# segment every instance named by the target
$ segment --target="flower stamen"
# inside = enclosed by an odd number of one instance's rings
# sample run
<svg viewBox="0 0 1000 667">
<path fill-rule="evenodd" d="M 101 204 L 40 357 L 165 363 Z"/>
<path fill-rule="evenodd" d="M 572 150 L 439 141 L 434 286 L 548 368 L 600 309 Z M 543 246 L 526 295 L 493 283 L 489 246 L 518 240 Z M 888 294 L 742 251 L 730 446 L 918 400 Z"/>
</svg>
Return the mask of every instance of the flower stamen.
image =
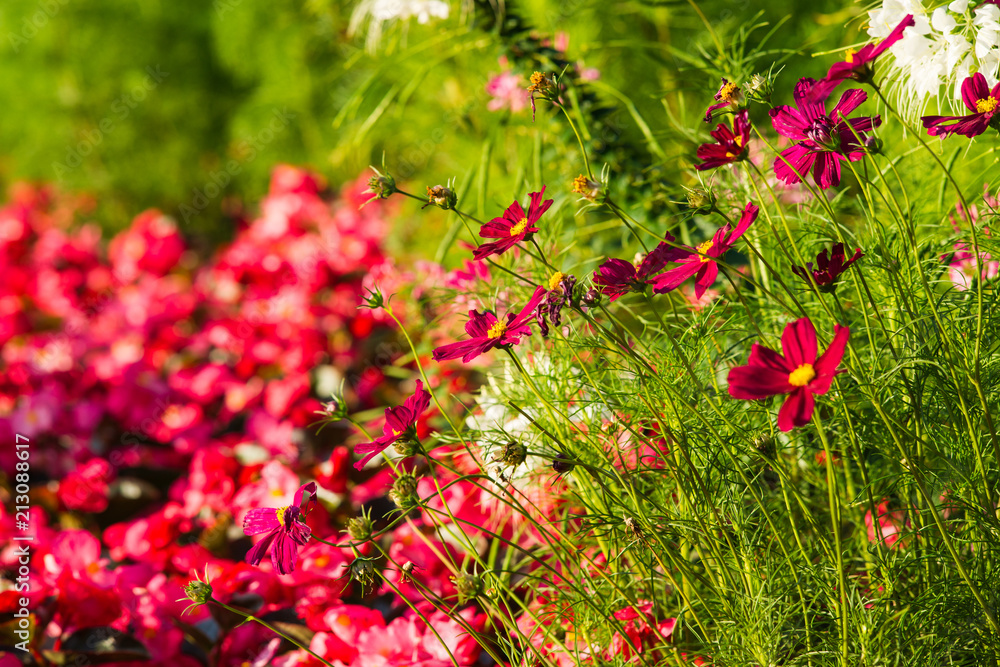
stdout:
<svg viewBox="0 0 1000 667">
<path fill-rule="evenodd" d="M 796 387 L 804 387 L 816 377 L 816 372 L 812 364 L 805 363 L 799 366 L 793 372 L 789 374 L 788 380 L 790 384 Z"/>
<path fill-rule="evenodd" d="M 276 509 L 277 519 L 279 523 L 282 527 L 286 527 L 285 520 L 285 513 L 289 506 L 283 506 L 285 507 L 280 507 Z"/>
<path fill-rule="evenodd" d="M 507 323 L 502 320 L 498 320 L 492 325 L 491 325 L 487 332 L 488 337 L 496 339 L 500 338 L 507 332 Z"/>
<path fill-rule="evenodd" d="M 717 99 L 728 102 L 734 101 L 736 93 L 739 93 L 739 87 L 733 82 L 728 82 L 718 91 Z"/>
<path fill-rule="evenodd" d="M 522 218 L 518 223 L 511 227 L 510 232 L 510 236 L 514 237 L 522 234 L 527 227 L 528 226 L 528 222 L 527 218 Z"/>
<path fill-rule="evenodd" d="M 997 108 L 999 103 L 997 99 L 991 96 L 989 97 L 977 100 L 976 105 L 976 109 L 978 113 L 993 113 Z"/>
<path fill-rule="evenodd" d="M 713 241 L 711 239 L 700 244 L 696 247 L 696 251 L 699 253 L 701 262 L 706 262 L 711 261 L 711 257 L 707 256 L 709 249 L 713 246 Z"/>
</svg>

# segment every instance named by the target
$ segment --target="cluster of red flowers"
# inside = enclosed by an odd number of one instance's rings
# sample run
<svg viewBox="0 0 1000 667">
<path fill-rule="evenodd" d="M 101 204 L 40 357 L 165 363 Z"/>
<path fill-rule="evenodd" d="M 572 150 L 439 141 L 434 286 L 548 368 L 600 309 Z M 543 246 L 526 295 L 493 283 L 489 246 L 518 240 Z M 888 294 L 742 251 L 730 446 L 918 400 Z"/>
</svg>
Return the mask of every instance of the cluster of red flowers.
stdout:
<svg viewBox="0 0 1000 667">
<path fill-rule="evenodd" d="M 207 573 L 216 600 L 264 616 L 296 617 L 315 652 L 342 665 L 419 664 L 431 667 L 475 663 L 481 651 L 466 629 L 483 629 L 484 615 L 470 608 L 455 620 L 427 606 L 422 588 L 446 598 L 456 593 L 446 562 L 463 563 L 455 548 L 421 532 L 419 521 L 395 530 L 392 554 L 401 563 L 410 562 L 421 582 L 419 591 L 400 570 L 387 573 L 400 593 L 382 601 L 393 615 L 374 610 L 369 595 L 346 577 L 356 554 L 348 546 L 342 515 L 386 496 L 393 481 L 389 472 L 354 471 L 343 431 L 310 429 L 320 413 L 336 408 L 320 403 L 345 380 L 353 408 L 373 407 L 386 389 L 382 367 L 395 359 L 377 347 L 394 336 L 393 327 L 373 311 L 357 308 L 371 275 L 387 271 L 381 244 L 387 230 L 385 202 L 359 208 L 368 198 L 361 180 L 328 197 L 319 177 L 293 167 L 277 167 L 258 216 L 241 221 L 237 237 L 201 266 L 172 218 L 148 210 L 105 245 L 95 225 L 78 225 L 85 203 L 45 188 L 18 186 L 0 213 L 0 442 L 13 443 L 17 434 L 30 442 L 30 589 L 18 592 L 13 577 L 0 577 L 0 614 L 14 614 L 27 596 L 33 629 L 30 650 L 54 652 L 69 664 L 105 659 L 90 652 L 97 641 L 114 644 L 119 665 L 319 665 L 313 658 L 280 642 L 273 633 L 211 604 L 185 614 L 184 587 L 195 573 Z M 0 570 L 17 573 L 22 543 L 11 504 L 0 504 Z M 426 434 L 425 393 L 419 385 L 416 401 L 392 413 L 393 438 Z M 470 488 L 456 484 L 447 495 L 454 516 L 488 525 Z M 0 470 L 14 480 L 14 447 L 0 446 Z M 424 605 L 422 616 L 408 611 L 407 600 Z M 440 282 L 464 280 L 439 269 Z"/>
</svg>

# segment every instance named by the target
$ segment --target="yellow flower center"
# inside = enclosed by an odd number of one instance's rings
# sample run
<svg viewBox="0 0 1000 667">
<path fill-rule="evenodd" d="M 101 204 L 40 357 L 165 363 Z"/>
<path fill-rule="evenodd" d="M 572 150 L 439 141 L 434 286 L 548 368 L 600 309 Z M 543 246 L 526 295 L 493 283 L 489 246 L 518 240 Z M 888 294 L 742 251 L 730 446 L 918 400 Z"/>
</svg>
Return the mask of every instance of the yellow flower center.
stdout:
<svg viewBox="0 0 1000 667">
<path fill-rule="evenodd" d="M 795 387 L 801 387 L 806 385 L 816 377 L 816 373 L 812 364 L 806 364 L 801 365 L 789 374 L 788 382 Z"/>
<path fill-rule="evenodd" d="M 700 260 L 702 262 L 706 262 L 711 261 L 711 258 L 703 255 L 707 255 L 708 251 L 713 245 L 713 241 L 711 239 L 700 244 L 696 247 L 696 251 L 701 255 Z"/>
<path fill-rule="evenodd" d="M 284 519 L 285 510 L 289 507 L 287 506 L 276 508 L 277 518 L 279 524 L 283 527 L 285 527 L 285 517 Z"/>
<path fill-rule="evenodd" d="M 565 275 L 561 272 L 556 272 L 549 278 L 548 285 L 550 290 L 555 290 L 560 284 Z"/>
<path fill-rule="evenodd" d="M 524 232 L 528 225 L 528 221 L 527 218 L 524 218 L 519 222 L 510 228 L 510 236 L 513 237 L 517 236 Z"/>
<path fill-rule="evenodd" d="M 992 96 L 984 99 L 977 100 L 976 105 L 976 109 L 978 113 L 991 113 L 995 111 L 998 105 L 998 100 Z"/>
<path fill-rule="evenodd" d="M 719 92 L 719 99 L 728 102 L 732 102 L 736 93 L 738 93 L 739 89 L 737 85 L 732 82 L 727 82 Z"/>
<path fill-rule="evenodd" d="M 854 56 L 856 55 L 856 51 L 853 49 L 848 49 L 846 53 L 845 61 L 849 64 L 853 64 L 854 60 Z"/>
<path fill-rule="evenodd" d="M 500 338 L 507 332 L 507 324 L 502 320 L 497 320 L 488 330 L 487 334 L 489 338 Z"/>
<path fill-rule="evenodd" d="M 585 175 L 580 175 L 574 179 L 572 187 L 572 192 L 578 194 L 584 194 L 590 190 L 588 183 L 589 179 Z"/>
</svg>

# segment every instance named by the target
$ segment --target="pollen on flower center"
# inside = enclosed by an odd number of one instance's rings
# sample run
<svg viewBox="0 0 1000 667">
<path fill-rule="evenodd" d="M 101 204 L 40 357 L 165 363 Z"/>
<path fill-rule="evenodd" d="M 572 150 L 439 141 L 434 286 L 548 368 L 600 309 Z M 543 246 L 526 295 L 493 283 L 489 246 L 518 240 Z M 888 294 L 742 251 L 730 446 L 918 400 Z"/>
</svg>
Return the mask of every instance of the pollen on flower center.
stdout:
<svg viewBox="0 0 1000 667">
<path fill-rule="evenodd" d="M 998 108 L 998 100 L 993 96 L 977 100 L 976 105 L 976 109 L 978 113 L 992 113 Z"/>
<path fill-rule="evenodd" d="M 853 49 L 848 49 L 846 53 L 845 61 L 849 64 L 853 64 L 854 60 L 854 56 L 856 55 L 856 51 Z"/>
<path fill-rule="evenodd" d="M 283 527 L 285 527 L 285 512 L 288 508 L 288 506 L 280 507 L 276 509 L 278 523 Z"/>
<path fill-rule="evenodd" d="M 488 330 L 487 334 L 489 338 L 501 338 L 506 333 L 507 325 L 503 320 L 497 320 Z"/>
<path fill-rule="evenodd" d="M 515 225 L 511 227 L 510 232 L 510 236 L 513 237 L 517 236 L 524 232 L 528 225 L 528 221 L 527 218 L 522 218 L 522 220 Z"/>
<path fill-rule="evenodd" d="M 549 290 L 555 290 L 560 284 L 565 275 L 561 272 L 555 272 L 550 276 L 548 283 Z"/>
<path fill-rule="evenodd" d="M 718 94 L 718 99 L 728 102 L 733 102 L 735 93 L 738 92 L 738 86 L 732 82 L 727 82 L 721 89 Z"/>
<path fill-rule="evenodd" d="M 707 262 L 711 260 L 711 257 L 706 256 L 709 250 L 713 246 L 713 242 L 711 239 L 700 244 L 696 247 L 696 251 L 701 255 L 700 260 L 702 262 Z"/>
<path fill-rule="evenodd" d="M 806 385 L 816 377 L 816 373 L 814 367 L 810 364 L 806 363 L 801 365 L 789 374 L 788 380 L 790 384 L 796 387 L 801 387 Z"/>
</svg>

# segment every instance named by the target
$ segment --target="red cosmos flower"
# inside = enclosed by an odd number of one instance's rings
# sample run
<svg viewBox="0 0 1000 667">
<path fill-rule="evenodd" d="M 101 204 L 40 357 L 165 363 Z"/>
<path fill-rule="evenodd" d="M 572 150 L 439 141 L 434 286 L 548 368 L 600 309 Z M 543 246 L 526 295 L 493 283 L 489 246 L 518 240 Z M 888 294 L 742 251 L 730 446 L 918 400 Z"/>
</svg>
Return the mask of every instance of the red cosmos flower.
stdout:
<svg viewBox="0 0 1000 667">
<path fill-rule="evenodd" d="M 825 249 L 816 256 L 816 269 L 810 261 L 805 267 L 793 266 L 792 271 L 808 283 L 810 272 L 820 290 L 829 293 L 835 291 L 837 278 L 848 269 L 851 264 L 864 256 L 859 247 L 850 259 L 845 259 L 845 249 L 843 243 L 837 243 L 833 247 L 829 257 Z"/>
<path fill-rule="evenodd" d="M 962 83 L 962 96 L 964 104 L 973 113 L 959 117 L 937 116 L 925 116 L 920 119 L 931 136 L 947 136 L 951 134 L 959 134 L 971 138 L 983 133 L 992 125 L 997 128 L 1000 118 L 1000 82 L 990 90 L 983 73 L 977 72 Z M 951 125 L 942 125 L 953 121 Z"/>
<path fill-rule="evenodd" d="M 728 224 L 716 231 L 713 237 L 694 248 L 686 249 L 680 258 L 671 260 L 679 264 L 658 276 L 653 283 L 653 291 L 658 294 L 666 293 L 676 288 L 690 277 L 696 276 L 695 289 L 695 298 L 699 300 L 716 279 L 718 272 L 718 266 L 715 259 L 721 258 L 746 231 L 757 218 L 759 208 L 751 203 L 747 203 L 734 230 Z"/>
<path fill-rule="evenodd" d="M 674 246 L 675 238 L 667 232 L 665 242 L 661 242 L 654 250 L 647 254 L 637 266 L 621 259 L 614 258 L 606 260 L 594 273 L 593 282 L 612 302 L 630 291 L 642 291 L 646 285 L 653 282 L 651 276 L 659 272 L 670 262 L 687 254 L 685 248 Z"/>
<path fill-rule="evenodd" d="M 779 134 L 799 142 L 784 150 L 774 162 L 775 175 L 786 184 L 797 184 L 811 169 L 816 184 L 823 189 L 838 185 L 841 177 L 840 160 L 856 161 L 863 158 L 865 134 L 881 124 L 880 116 L 847 119 L 847 114 L 851 113 L 867 99 L 867 94 L 859 88 L 845 91 L 833 109 L 827 114 L 825 107 L 825 97 L 815 102 L 810 99 L 816 81 L 803 77 L 796 86 L 793 95 L 799 109 L 785 105 L 770 110 L 773 126 Z"/>
<path fill-rule="evenodd" d="M 834 89 L 843 81 L 849 79 L 865 82 L 871 82 L 874 71 L 871 65 L 881 54 L 900 40 L 906 28 L 914 26 L 915 22 L 912 15 L 907 15 L 885 39 L 877 45 L 871 44 L 866 45 L 856 52 L 852 49 L 848 50 L 844 61 L 833 64 L 830 68 L 825 78 L 818 82 L 810 94 L 811 101 L 818 102 L 825 100 Z"/>
<path fill-rule="evenodd" d="M 473 251 L 475 260 L 481 260 L 488 256 L 501 254 L 523 240 L 530 240 L 533 234 L 540 230 L 534 226 L 553 203 L 553 199 L 542 202 L 545 185 L 540 192 L 530 193 L 530 204 L 527 216 L 518 202 L 514 201 L 505 211 L 502 217 L 496 217 L 481 227 L 479 235 L 484 238 L 495 238 L 500 240 L 482 244 Z"/>
<path fill-rule="evenodd" d="M 809 422 L 814 408 L 814 394 L 822 395 L 828 392 L 833 378 L 838 374 L 837 367 L 842 360 L 850 329 L 836 324 L 834 338 L 826 352 L 817 359 L 817 341 L 814 326 L 807 316 L 785 326 L 781 341 L 784 356 L 757 343 L 753 344 L 747 366 L 733 368 L 728 375 L 728 389 L 731 396 L 738 399 L 755 400 L 782 394 L 789 394 L 778 414 L 778 428 L 785 432 Z"/>
<path fill-rule="evenodd" d="M 526 306 L 516 316 L 512 313 L 508 313 L 505 320 L 500 320 L 491 312 L 480 313 L 474 309 L 469 311 L 470 319 L 465 328 L 471 338 L 442 346 L 434 350 L 433 358 L 438 361 L 462 357 L 463 362 L 467 362 L 494 348 L 519 344 L 522 336 L 530 336 L 531 332 L 528 322 L 532 319 L 535 310 L 547 293 L 545 287 L 538 287 Z"/>
<path fill-rule="evenodd" d="M 429 406 L 431 394 L 423 388 L 422 380 L 417 380 L 415 394 L 405 400 L 403 405 L 390 408 L 386 408 L 383 435 L 371 442 L 358 445 L 354 448 L 355 453 L 366 455 L 353 466 L 360 471 L 371 459 L 398 441 L 412 441 L 416 439 L 416 424 L 418 419 Z"/>
<path fill-rule="evenodd" d="M 720 88 L 714 96 L 717 103 L 710 106 L 706 111 L 704 118 L 705 123 L 711 122 L 713 112 L 724 107 L 738 105 L 742 99 L 742 94 L 738 85 L 722 77 Z"/>
<path fill-rule="evenodd" d="M 695 166 L 697 170 L 705 170 L 736 162 L 745 159 L 748 151 L 748 144 L 750 132 L 750 126 L 747 110 L 742 110 L 734 116 L 732 129 L 723 124 L 719 124 L 714 132 L 709 133 L 719 142 L 715 144 L 702 144 L 697 150 L 697 157 L 704 162 Z"/>
<path fill-rule="evenodd" d="M 272 565 L 279 574 L 288 574 L 294 571 L 298 548 L 306 545 L 311 534 L 311 530 L 304 522 L 303 518 L 309 507 L 315 503 L 316 482 L 311 482 L 301 486 L 295 494 L 293 505 L 276 508 L 253 508 L 245 515 L 243 527 L 245 534 L 250 536 L 268 532 L 246 555 L 246 561 L 252 565 L 259 565 L 272 541 L 275 545 L 271 552 Z M 303 509 L 303 496 L 306 492 L 309 496 Z"/>
</svg>

